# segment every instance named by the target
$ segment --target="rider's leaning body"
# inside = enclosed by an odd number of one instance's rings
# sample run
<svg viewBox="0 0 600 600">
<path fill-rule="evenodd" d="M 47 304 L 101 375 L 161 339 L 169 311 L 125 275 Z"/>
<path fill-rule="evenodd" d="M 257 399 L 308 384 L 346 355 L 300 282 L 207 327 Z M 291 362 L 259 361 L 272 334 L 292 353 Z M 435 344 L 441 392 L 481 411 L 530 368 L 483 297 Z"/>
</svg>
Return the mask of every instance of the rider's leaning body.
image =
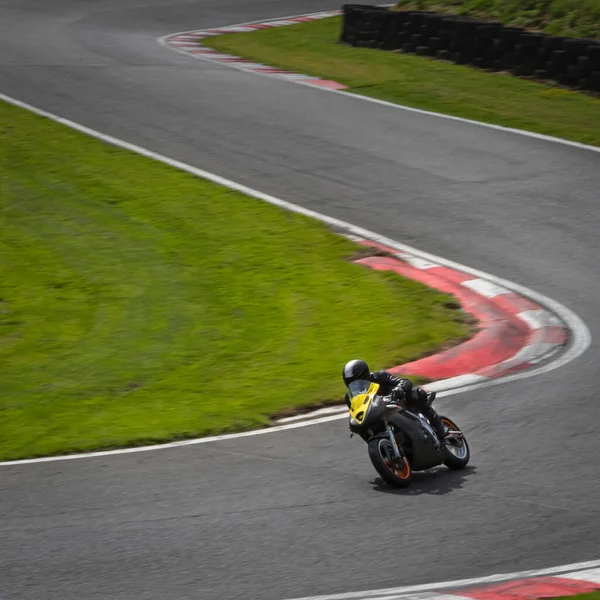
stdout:
<svg viewBox="0 0 600 600">
<path fill-rule="evenodd" d="M 353 381 L 362 380 L 370 381 L 379 385 L 379 393 L 383 396 L 390 396 L 391 400 L 406 408 L 414 408 L 424 415 L 432 425 L 441 441 L 446 436 L 447 431 L 435 409 L 429 404 L 427 392 L 421 388 L 415 387 L 409 379 L 397 377 L 385 370 L 371 372 L 366 362 L 362 360 L 351 360 L 343 367 L 343 381 L 347 388 Z M 350 408 L 350 395 L 346 391 L 345 401 Z"/>
</svg>

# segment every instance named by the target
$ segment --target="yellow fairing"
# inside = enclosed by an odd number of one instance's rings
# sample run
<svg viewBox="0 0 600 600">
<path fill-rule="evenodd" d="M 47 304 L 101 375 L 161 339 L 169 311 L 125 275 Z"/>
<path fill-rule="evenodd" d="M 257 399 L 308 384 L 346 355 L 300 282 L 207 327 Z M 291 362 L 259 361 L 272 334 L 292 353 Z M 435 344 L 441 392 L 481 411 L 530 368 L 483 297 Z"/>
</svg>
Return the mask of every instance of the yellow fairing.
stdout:
<svg viewBox="0 0 600 600">
<path fill-rule="evenodd" d="M 372 382 L 368 389 L 365 393 L 356 395 L 351 399 L 350 414 L 351 418 L 359 425 L 363 422 L 366 413 L 373 398 L 379 390 L 379 384 Z"/>
</svg>

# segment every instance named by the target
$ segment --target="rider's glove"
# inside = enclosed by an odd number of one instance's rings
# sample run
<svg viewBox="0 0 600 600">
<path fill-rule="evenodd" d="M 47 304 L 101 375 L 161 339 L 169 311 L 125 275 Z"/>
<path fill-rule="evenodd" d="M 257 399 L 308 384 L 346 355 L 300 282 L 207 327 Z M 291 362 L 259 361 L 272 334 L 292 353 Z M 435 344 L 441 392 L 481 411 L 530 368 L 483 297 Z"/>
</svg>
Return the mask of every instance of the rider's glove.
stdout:
<svg viewBox="0 0 600 600">
<path fill-rule="evenodd" d="M 405 394 L 405 395 L 409 395 L 412 391 L 414 388 L 412 382 L 408 379 L 402 379 L 401 382 L 398 387 L 402 389 Z"/>
<path fill-rule="evenodd" d="M 404 399 L 406 395 L 405 391 L 401 387 L 397 387 L 392 390 L 391 394 L 391 398 L 392 402 L 398 403 Z"/>
<path fill-rule="evenodd" d="M 413 394 L 417 397 L 417 399 L 423 402 L 427 402 L 429 398 L 429 395 L 424 389 L 420 388 L 414 388 Z"/>
</svg>

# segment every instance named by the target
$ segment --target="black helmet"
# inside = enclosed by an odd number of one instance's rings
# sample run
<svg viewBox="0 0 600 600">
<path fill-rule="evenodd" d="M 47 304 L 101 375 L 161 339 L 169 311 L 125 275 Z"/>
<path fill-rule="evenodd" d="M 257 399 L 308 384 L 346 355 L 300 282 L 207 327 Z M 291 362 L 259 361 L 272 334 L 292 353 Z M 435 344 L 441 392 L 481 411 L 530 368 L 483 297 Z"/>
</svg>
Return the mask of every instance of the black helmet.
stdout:
<svg viewBox="0 0 600 600">
<path fill-rule="evenodd" d="M 347 386 L 353 381 L 361 379 L 369 380 L 370 376 L 370 369 L 366 362 L 362 360 L 351 360 L 344 366 L 342 374 L 345 386 Z"/>
</svg>

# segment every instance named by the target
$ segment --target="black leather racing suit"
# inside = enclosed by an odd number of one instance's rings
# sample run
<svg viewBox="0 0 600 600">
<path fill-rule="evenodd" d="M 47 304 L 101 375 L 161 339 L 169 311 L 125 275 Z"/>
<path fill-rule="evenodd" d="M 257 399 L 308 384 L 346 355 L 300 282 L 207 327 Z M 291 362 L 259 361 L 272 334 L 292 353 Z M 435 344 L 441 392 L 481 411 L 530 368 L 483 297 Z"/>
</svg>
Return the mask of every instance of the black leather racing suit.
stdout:
<svg viewBox="0 0 600 600">
<path fill-rule="evenodd" d="M 434 428 L 440 439 L 444 439 L 444 427 L 439 416 L 435 410 L 427 401 L 427 392 L 421 388 L 414 387 L 410 379 L 400 378 L 384 370 L 375 372 L 370 373 L 369 380 L 380 385 L 378 393 L 383 396 L 392 396 L 392 400 L 397 402 L 405 408 L 414 408 L 425 416 Z M 350 399 L 347 392 L 345 396 L 345 401 L 348 407 L 350 407 Z"/>
</svg>

